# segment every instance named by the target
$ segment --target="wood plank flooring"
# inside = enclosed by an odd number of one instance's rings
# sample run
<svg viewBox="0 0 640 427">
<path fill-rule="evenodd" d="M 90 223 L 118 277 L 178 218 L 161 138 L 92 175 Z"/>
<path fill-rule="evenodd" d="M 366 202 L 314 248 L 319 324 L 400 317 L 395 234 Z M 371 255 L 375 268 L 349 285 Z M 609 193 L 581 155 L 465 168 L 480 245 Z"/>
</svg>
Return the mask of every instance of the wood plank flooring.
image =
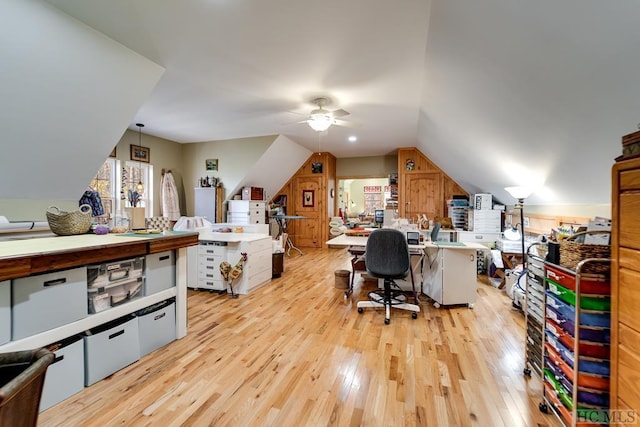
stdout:
<svg viewBox="0 0 640 427">
<path fill-rule="evenodd" d="M 392 310 L 390 325 L 384 325 L 384 312 L 372 308 L 358 315 L 355 302 L 366 298 L 366 289 L 358 275 L 354 295 L 345 300 L 343 290 L 334 288 L 336 269 L 350 269 L 349 257 L 345 249 L 305 249 L 305 254 L 286 257 L 284 274 L 253 293 L 236 299 L 203 291 L 188 291 L 188 336 L 163 348 L 40 414 L 38 426 L 425 426 L 560 426 L 555 417 L 538 412 L 542 384 L 535 374 L 529 379 L 523 376 L 524 320 L 501 290 L 479 282 L 478 299 L 473 307 L 434 308 L 426 296 L 421 297 L 421 312 L 415 321 L 406 311 Z"/>
</svg>

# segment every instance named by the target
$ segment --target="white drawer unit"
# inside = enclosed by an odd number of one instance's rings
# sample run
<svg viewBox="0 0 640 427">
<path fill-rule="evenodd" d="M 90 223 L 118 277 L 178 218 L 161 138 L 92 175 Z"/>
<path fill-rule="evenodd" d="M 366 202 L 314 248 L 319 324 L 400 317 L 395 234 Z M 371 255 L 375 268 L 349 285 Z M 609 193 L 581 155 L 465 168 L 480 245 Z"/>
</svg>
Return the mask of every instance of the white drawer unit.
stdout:
<svg viewBox="0 0 640 427">
<path fill-rule="evenodd" d="M 98 327 L 86 332 L 84 337 L 85 359 L 85 385 L 89 386 L 140 359 L 140 348 L 138 324 L 138 318 L 131 314 Z"/>
<path fill-rule="evenodd" d="M 84 348 L 83 337 L 80 335 L 76 335 L 59 342 L 45 347 L 54 352 L 55 356 L 54 360 L 51 365 L 47 368 L 41 399 L 39 410 L 42 411 L 68 398 L 82 390 L 84 387 Z"/>
<path fill-rule="evenodd" d="M 10 341 L 11 337 L 11 283 L 9 280 L 0 282 L 0 345 Z"/>
<path fill-rule="evenodd" d="M 85 318 L 88 314 L 87 299 L 87 267 L 82 267 L 12 280 L 12 339 L 17 340 Z"/>
<path fill-rule="evenodd" d="M 459 242 L 471 242 L 484 244 L 488 244 L 495 243 L 502 238 L 502 233 L 493 233 L 489 232 L 485 233 L 481 232 L 461 231 L 458 231 L 457 236 Z"/>
<path fill-rule="evenodd" d="M 175 254 L 172 250 L 159 253 L 146 255 L 145 264 L 145 295 L 150 295 L 175 286 Z"/>
<path fill-rule="evenodd" d="M 222 291 L 226 290 L 226 285 L 220 272 L 220 264 L 227 259 L 227 242 L 218 242 L 200 241 L 198 248 L 198 276 L 196 288 L 209 290 Z"/>
<path fill-rule="evenodd" d="M 266 203 L 261 201 L 241 200 L 232 200 L 228 202 L 227 216 L 227 220 L 229 223 L 240 224 L 265 224 Z"/>
</svg>

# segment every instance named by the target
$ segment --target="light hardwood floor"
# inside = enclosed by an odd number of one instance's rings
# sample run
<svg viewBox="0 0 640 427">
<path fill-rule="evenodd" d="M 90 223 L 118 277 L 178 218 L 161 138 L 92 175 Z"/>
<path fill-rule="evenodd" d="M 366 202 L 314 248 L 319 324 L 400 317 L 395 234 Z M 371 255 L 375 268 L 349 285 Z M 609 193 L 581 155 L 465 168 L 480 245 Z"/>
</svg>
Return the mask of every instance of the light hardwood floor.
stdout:
<svg viewBox="0 0 640 427">
<path fill-rule="evenodd" d="M 121 425 L 132 426 L 209 426 L 559 426 L 557 419 L 539 412 L 541 384 L 535 374 L 529 379 L 523 376 L 524 321 L 503 291 L 479 282 L 478 300 L 472 310 L 466 307 L 436 308 L 423 295 L 418 319 L 412 320 L 409 312 L 393 311 L 390 325 L 384 325 L 384 312 L 377 310 L 356 311 L 356 301 L 366 298 L 366 288 L 358 277 L 354 294 L 345 300 L 343 290 L 335 289 L 335 269 L 349 269 L 349 257 L 344 249 L 306 249 L 304 256 L 285 257 L 285 273 L 252 294 L 235 299 L 207 292 L 188 291 L 188 335 L 150 355 L 42 413 L 38 421 L 41 426 Z"/>
</svg>

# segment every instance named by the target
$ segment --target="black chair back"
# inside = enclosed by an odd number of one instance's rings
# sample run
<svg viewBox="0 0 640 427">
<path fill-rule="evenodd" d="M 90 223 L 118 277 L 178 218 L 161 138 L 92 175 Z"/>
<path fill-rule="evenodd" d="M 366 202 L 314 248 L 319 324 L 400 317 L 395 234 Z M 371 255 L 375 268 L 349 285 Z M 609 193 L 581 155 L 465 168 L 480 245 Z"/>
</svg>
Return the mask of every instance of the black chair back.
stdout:
<svg viewBox="0 0 640 427">
<path fill-rule="evenodd" d="M 374 230 L 367 239 L 365 258 L 367 273 L 375 277 L 394 279 L 404 278 L 409 273 L 410 267 L 410 258 L 408 246 L 404 233 L 394 229 L 383 229 Z"/>
</svg>

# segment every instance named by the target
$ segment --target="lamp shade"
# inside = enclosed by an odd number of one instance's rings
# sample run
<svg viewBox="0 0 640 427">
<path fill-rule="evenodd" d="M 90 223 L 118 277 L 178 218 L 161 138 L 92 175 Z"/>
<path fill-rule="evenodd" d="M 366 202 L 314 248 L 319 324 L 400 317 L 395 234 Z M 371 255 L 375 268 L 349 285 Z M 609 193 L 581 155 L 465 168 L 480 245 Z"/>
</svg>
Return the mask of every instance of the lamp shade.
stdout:
<svg viewBox="0 0 640 427">
<path fill-rule="evenodd" d="M 327 130 L 333 123 L 333 118 L 329 114 L 325 114 L 319 113 L 321 114 L 315 114 L 311 115 L 307 122 L 312 129 L 319 132 Z"/>
<path fill-rule="evenodd" d="M 517 199 L 525 199 L 530 196 L 532 192 L 531 188 L 523 186 L 514 186 L 510 187 L 505 187 L 505 190 L 513 197 Z"/>
<path fill-rule="evenodd" d="M 521 239 L 521 234 L 519 229 L 515 227 L 513 227 L 505 230 L 503 234 L 504 234 L 504 237 L 508 240 L 516 241 Z"/>
</svg>

